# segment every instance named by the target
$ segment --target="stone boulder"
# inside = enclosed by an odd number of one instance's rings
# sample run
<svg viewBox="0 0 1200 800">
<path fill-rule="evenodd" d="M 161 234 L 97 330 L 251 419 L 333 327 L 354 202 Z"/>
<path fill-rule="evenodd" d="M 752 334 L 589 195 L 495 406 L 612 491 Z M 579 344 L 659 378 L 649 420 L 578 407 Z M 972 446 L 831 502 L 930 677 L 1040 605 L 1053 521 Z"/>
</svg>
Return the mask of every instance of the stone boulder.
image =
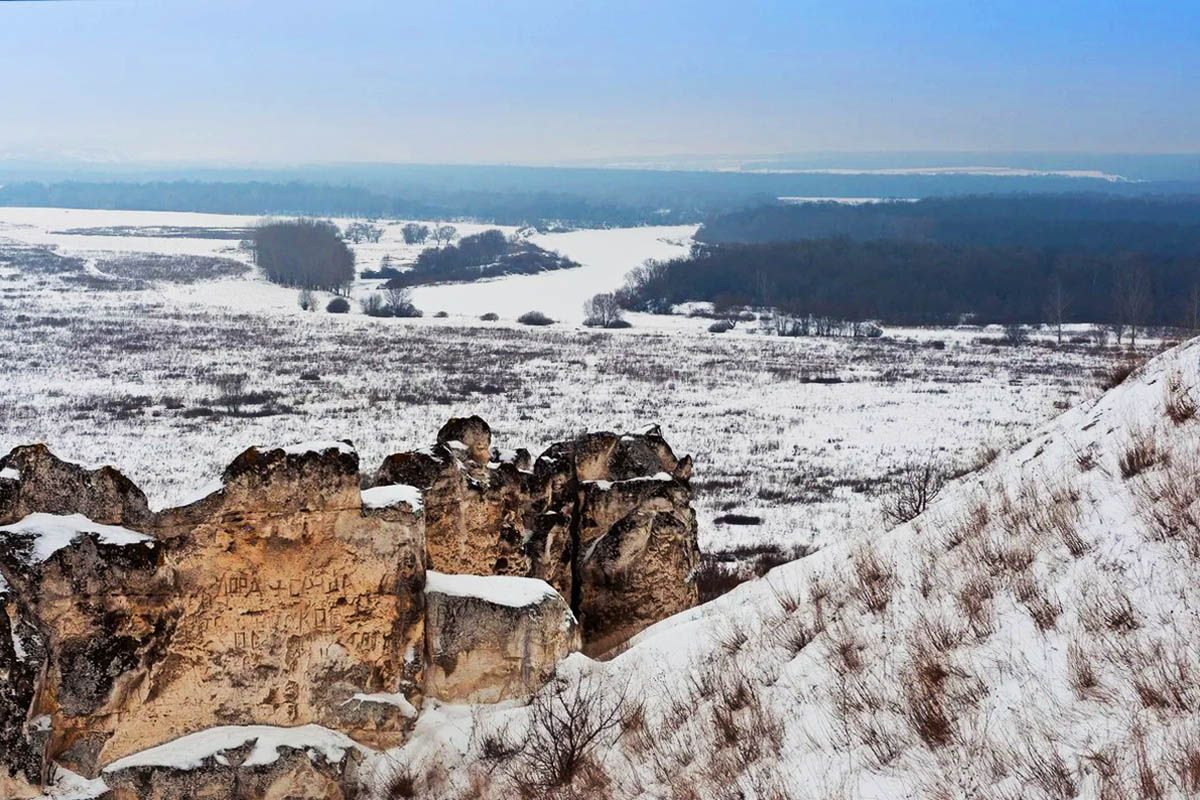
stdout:
<svg viewBox="0 0 1200 800">
<path fill-rule="evenodd" d="M 512 698 L 527 697 L 537 691 L 553 673 L 557 662 L 580 649 L 579 628 L 566 601 L 549 584 L 537 579 L 497 576 L 446 575 L 430 571 L 425 589 L 427 612 L 425 632 L 426 695 L 450 702 L 490 703 Z"/>
<path fill-rule="evenodd" d="M 387 457 L 374 475 L 371 485 L 407 484 L 417 487 L 423 495 L 426 525 L 426 544 L 431 564 L 445 572 L 487 575 L 491 574 L 525 576 L 531 573 L 530 555 L 526 547 L 527 521 L 530 515 L 531 474 L 511 462 L 475 461 L 479 451 L 466 446 L 457 440 L 447 440 L 425 450 L 395 454 Z"/>
<path fill-rule="evenodd" d="M 466 418 L 451 418 L 438 432 L 436 440 L 438 444 L 445 445 L 454 449 L 456 443 L 464 445 L 468 457 L 478 464 L 483 465 L 489 464 L 492 438 L 490 426 L 480 416 L 474 415 Z"/>
<path fill-rule="evenodd" d="M 669 614 L 695 606 L 699 593 L 692 576 L 699 563 L 695 515 L 687 486 L 664 471 L 652 476 L 613 481 L 583 481 L 580 509 L 577 566 L 579 581 L 577 607 L 588 654 L 603 654 Z"/>
</svg>

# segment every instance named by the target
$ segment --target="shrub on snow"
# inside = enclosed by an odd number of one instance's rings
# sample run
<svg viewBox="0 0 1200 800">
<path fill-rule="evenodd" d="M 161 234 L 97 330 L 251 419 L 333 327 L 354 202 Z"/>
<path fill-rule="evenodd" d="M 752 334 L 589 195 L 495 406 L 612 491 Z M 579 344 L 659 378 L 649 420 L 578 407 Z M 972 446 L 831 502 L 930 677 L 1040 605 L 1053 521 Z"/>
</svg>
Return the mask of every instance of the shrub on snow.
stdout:
<svg viewBox="0 0 1200 800">
<path fill-rule="evenodd" d="M 555 321 L 540 311 L 529 311 L 518 317 L 517 321 L 522 324 L 533 326 L 545 326 L 554 324 Z"/>
</svg>

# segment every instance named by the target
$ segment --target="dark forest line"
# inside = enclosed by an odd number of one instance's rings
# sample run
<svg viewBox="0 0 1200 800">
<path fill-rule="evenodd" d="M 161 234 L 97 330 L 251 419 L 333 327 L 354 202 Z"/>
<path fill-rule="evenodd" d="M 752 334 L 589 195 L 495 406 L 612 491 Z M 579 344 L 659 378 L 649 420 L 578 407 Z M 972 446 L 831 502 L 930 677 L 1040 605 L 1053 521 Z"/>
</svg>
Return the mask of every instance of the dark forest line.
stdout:
<svg viewBox="0 0 1200 800">
<path fill-rule="evenodd" d="M 842 237 L 761 244 L 697 244 L 689 257 L 648 264 L 634 270 L 619 297 L 626 308 L 661 312 L 686 301 L 711 301 L 719 307 L 775 307 L 787 313 L 904 324 L 1089 322 L 1110 324 L 1196 327 L 1200 319 L 1200 261 L 1195 257 L 1123 252 L 1103 253 L 1046 248 L 984 247 L 895 240 L 857 241 Z"/>
</svg>

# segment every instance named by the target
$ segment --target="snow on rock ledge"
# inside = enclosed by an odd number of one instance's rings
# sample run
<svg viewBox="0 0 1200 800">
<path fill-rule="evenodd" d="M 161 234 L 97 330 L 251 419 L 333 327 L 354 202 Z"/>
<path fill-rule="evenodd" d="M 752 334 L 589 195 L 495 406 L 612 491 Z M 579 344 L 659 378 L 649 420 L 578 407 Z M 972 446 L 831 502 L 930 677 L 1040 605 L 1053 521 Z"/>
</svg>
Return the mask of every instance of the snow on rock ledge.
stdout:
<svg viewBox="0 0 1200 800">
<path fill-rule="evenodd" d="M 402 484 L 395 484 L 375 487 L 361 491 L 361 500 L 363 508 L 370 510 L 393 507 L 400 504 L 407 504 L 414 513 L 420 513 L 423 508 L 423 496 L 421 490 L 414 486 Z"/>
<path fill-rule="evenodd" d="M 318 440 L 299 443 L 279 448 L 289 455 L 303 455 L 311 453 L 322 453 L 332 450 L 345 454 L 353 454 L 357 452 L 349 442 L 334 440 Z"/>
<path fill-rule="evenodd" d="M 96 523 L 81 514 L 62 515 L 37 512 L 28 515 L 18 522 L 0 527 L 0 541 L 17 545 L 12 549 L 21 551 L 26 563 L 42 563 L 80 537 L 93 534 L 101 545 L 124 546 L 141 544 L 152 548 L 154 544 L 153 537 L 121 527 Z"/>
<path fill-rule="evenodd" d="M 351 789 L 357 757 L 366 751 L 343 734 L 315 724 L 289 728 L 259 725 L 218 727 L 200 731 L 118 760 L 104 769 L 103 776 L 114 800 L 175 800 L 180 797 L 278 797 L 339 800 Z"/>
<path fill-rule="evenodd" d="M 309 724 L 292 728 L 262 725 L 222 726 L 200 731 L 115 761 L 103 770 L 106 775 L 135 767 L 165 767 L 178 770 L 192 770 L 202 767 L 209 758 L 221 763 L 229 764 L 223 753 L 241 748 L 248 744 L 254 746 L 240 763 L 242 767 L 263 766 L 276 763 L 283 749 L 303 750 L 311 757 L 319 756 L 329 763 L 341 762 L 349 750 L 362 749 L 346 735 L 319 725 Z"/>
<path fill-rule="evenodd" d="M 548 600 L 561 599 L 557 591 L 543 580 L 508 576 L 485 576 L 458 574 L 446 574 L 428 569 L 426 573 L 425 595 L 438 594 L 462 598 L 473 598 L 490 604 L 518 608 L 536 605 Z"/>
</svg>

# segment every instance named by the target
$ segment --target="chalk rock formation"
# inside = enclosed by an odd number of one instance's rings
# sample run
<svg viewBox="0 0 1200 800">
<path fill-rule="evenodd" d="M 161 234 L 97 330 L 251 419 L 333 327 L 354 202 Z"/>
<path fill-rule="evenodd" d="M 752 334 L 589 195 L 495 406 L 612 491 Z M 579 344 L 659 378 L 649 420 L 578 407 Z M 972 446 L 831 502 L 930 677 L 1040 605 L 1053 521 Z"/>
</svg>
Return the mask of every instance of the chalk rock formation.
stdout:
<svg viewBox="0 0 1200 800">
<path fill-rule="evenodd" d="M 481 418 L 451 419 L 430 449 L 389 456 L 366 482 L 350 444 L 334 441 L 284 448 L 250 448 L 235 459 L 211 491 L 188 505 L 153 513 L 139 488 L 110 466 L 91 470 L 58 460 L 43 446 L 19 447 L 0 460 L 0 798 L 30 796 L 58 764 L 91 779 L 102 773 L 116 797 L 341 797 L 348 772 L 342 758 L 308 758 L 309 747 L 277 747 L 269 763 L 254 756 L 264 745 L 229 733 L 249 726 L 333 732 L 359 747 L 384 748 L 402 743 L 426 694 L 448 702 L 487 702 L 531 694 L 580 642 L 589 653 L 604 652 L 647 625 L 695 603 L 696 529 L 690 498 L 691 459 L 677 459 L 656 428 L 637 435 L 589 434 L 550 447 L 541 457 L 492 450 L 491 430 Z M 201 759 L 192 770 L 138 760 L 143 754 L 216 730 L 238 741 Z"/>
<path fill-rule="evenodd" d="M 460 435 L 470 434 L 471 445 L 456 439 L 444 439 L 428 449 L 389 455 L 375 474 L 372 485 L 406 484 L 418 487 L 422 492 L 426 513 L 426 544 L 432 566 L 446 571 L 484 575 L 491 574 L 527 575 L 530 569 L 523 548 L 524 523 L 523 514 L 528 503 L 528 477 L 512 463 L 489 463 L 487 445 L 491 438 L 484 422 L 475 417 L 482 429 L 462 424 L 469 421 L 453 420 L 442 429 L 439 439 L 443 439 L 449 429 Z"/>
<path fill-rule="evenodd" d="M 80 514 L 31 514 L 0 529 L 0 569 L 10 585 L 8 616 L 31 634 L 25 639 L 45 663 L 45 672 L 26 705 L 25 719 L 46 719 L 48 731 L 37 761 L 58 763 L 88 777 L 116 759 L 192 732 L 217 725 L 259 723 L 288 726 L 319 722 L 375 746 L 397 745 L 409 727 L 420 697 L 424 607 L 424 533 L 420 516 L 405 502 L 364 509 L 359 488 L 357 454 L 346 444 L 332 442 L 310 447 L 246 451 L 225 470 L 222 487 L 191 505 L 163 512 L 142 526 L 147 533 L 98 524 Z M 21 497 L 54 497 L 29 471 L 21 469 Z M 355 695 L 398 694 L 403 703 L 356 703 Z M 31 757 L 25 754 L 17 768 L 29 774 Z"/>
<path fill-rule="evenodd" d="M 148 525 L 152 516 L 145 495 L 126 477 L 109 465 L 91 470 L 57 459 L 44 444 L 17 447 L 0 460 L 0 524 L 14 522 L 33 512 L 60 514 L 82 514 L 96 523 L 122 525 L 138 528 Z"/>
<path fill-rule="evenodd" d="M 544 579 L 568 599 L 581 624 L 585 653 L 603 653 L 653 622 L 695 605 L 698 594 L 692 575 L 699 558 L 689 482 L 692 472 L 691 457 L 677 458 L 656 427 L 639 434 L 590 433 L 550 447 L 530 465 L 522 453 L 483 461 L 484 448 L 491 442 L 490 430 L 480 418 L 449 421 L 431 449 L 389 456 L 375 474 L 375 483 L 408 483 L 420 487 L 425 495 L 427 548 L 432 568 L 449 573 L 514 575 Z"/>
<path fill-rule="evenodd" d="M 426 695 L 454 702 L 494 702 L 515 697 L 526 697 L 538 690 L 553 673 L 556 663 L 580 648 L 579 629 L 567 603 L 549 584 L 537 579 L 497 576 L 445 575 L 430 570 L 425 590 L 427 610 L 426 627 Z"/>
</svg>

